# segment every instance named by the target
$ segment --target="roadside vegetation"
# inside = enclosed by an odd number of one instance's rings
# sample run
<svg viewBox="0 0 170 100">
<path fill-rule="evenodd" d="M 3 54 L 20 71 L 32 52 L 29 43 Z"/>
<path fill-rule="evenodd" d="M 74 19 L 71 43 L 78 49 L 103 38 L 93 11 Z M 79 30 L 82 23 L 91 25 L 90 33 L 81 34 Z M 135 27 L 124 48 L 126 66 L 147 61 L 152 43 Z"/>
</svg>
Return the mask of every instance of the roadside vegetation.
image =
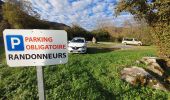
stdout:
<svg viewBox="0 0 170 100">
<path fill-rule="evenodd" d="M 45 81 L 45 86 L 46 96 L 48 100 L 55 99 L 73 99 L 71 100 L 78 99 L 115 99 L 119 100 L 122 99 L 126 99 L 130 100 L 135 98 L 140 99 L 150 100 L 151 99 L 168 100 L 170 93 L 157 90 L 151 89 L 147 87 L 136 86 L 132 86 L 128 83 L 124 82 L 120 79 L 120 71 L 125 67 L 136 65 L 138 65 L 134 62 L 144 56 L 155 56 L 156 52 L 155 47 L 143 47 L 143 49 L 137 47 L 136 49 L 124 50 L 117 50 L 113 51 L 107 50 L 90 51 L 86 54 L 69 54 L 69 63 L 62 65 L 46 66 L 44 67 Z M 0 66 L 0 99 L 14 99 L 21 100 L 30 98 L 31 99 L 38 99 L 37 90 L 37 83 L 36 72 L 35 67 L 23 68 L 14 68 L 8 67 L 5 63 L 5 57 L 3 47 L 1 50 L 0 57 L 4 60 Z"/>
</svg>

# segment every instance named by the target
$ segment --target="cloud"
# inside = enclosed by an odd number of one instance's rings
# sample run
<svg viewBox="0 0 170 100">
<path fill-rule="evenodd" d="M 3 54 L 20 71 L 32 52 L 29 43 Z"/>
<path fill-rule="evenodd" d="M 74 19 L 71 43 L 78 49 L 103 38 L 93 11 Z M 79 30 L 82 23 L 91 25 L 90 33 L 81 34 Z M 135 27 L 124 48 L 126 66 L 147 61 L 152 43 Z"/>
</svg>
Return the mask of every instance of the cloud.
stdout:
<svg viewBox="0 0 170 100">
<path fill-rule="evenodd" d="M 40 13 L 42 19 L 63 23 L 69 25 L 70 25 L 73 23 L 75 23 L 88 30 L 90 30 L 95 29 L 99 20 L 108 21 L 116 23 L 119 27 L 125 20 L 129 19 L 131 20 L 133 16 L 127 13 L 121 15 L 117 18 L 114 18 L 114 9 L 116 5 L 119 0 L 30 0 L 32 3 L 35 10 L 36 11 L 39 13 Z"/>
<path fill-rule="evenodd" d="M 104 10 L 104 6 L 101 4 L 99 4 L 93 7 L 93 13 L 103 12 L 102 11 Z"/>
</svg>

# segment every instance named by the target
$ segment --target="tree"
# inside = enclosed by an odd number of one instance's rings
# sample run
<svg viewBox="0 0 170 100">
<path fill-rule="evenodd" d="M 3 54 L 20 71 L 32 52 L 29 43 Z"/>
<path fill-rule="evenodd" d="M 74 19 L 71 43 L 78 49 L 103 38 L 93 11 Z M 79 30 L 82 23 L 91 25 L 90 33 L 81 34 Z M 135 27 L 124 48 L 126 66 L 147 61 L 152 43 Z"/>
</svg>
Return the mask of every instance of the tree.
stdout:
<svg viewBox="0 0 170 100">
<path fill-rule="evenodd" d="M 92 32 L 95 36 L 97 39 L 97 40 L 102 41 L 113 41 L 118 42 L 116 41 L 122 40 L 120 36 L 120 32 L 121 32 L 119 28 L 117 27 L 116 26 L 114 22 L 113 23 L 112 19 L 103 19 L 103 18 L 99 20 L 96 22 L 96 26 L 97 25 L 95 30 L 92 31 Z"/>
<path fill-rule="evenodd" d="M 118 15 L 122 12 L 129 12 L 134 16 L 136 20 L 142 20 L 142 19 L 146 20 L 147 24 L 151 27 L 153 32 L 154 32 L 154 36 L 156 44 L 159 48 L 159 53 L 160 57 L 164 58 L 169 61 L 170 61 L 170 15 L 170 1 L 168 0 L 121 0 L 116 8 L 116 14 Z"/>
<path fill-rule="evenodd" d="M 31 10 L 28 10 L 30 6 L 28 7 L 29 6 L 25 6 L 25 8 L 22 6 L 24 5 L 27 5 L 27 3 L 21 1 L 23 0 L 12 0 L 8 1 L 8 0 L 4 3 L 6 4 L 3 4 L 2 8 L 3 12 L 3 16 L 4 20 L 8 21 L 8 23 L 12 26 L 10 27 L 18 29 L 23 28 L 21 29 L 28 28 L 26 29 L 35 28 L 47 28 L 50 26 L 47 23 L 39 20 L 38 17 L 32 16 L 31 16 L 28 14 L 32 12 L 28 12 Z M 27 8 L 27 12 L 26 10 Z"/>
<path fill-rule="evenodd" d="M 98 41 L 106 41 L 110 40 L 111 37 L 108 31 L 104 29 L 96 29 L 98 30 L 93 30 L 92 33 L 97 40 Z"/>
<path fill-rule="evenodd" d="M 0 32 L 3 32 L 4 29 L 6 29 L 10 28 L 10 26 L 8 22 L 4 20 L 3 19 L 0 23 Z M 2 35 L 3 34 L 0 34 L 0 38 Z"/>
<path fill-rule="evenodd" d="M 92 35 L 92 34 L 83 28 L 78 25 L 74 24 L 73 24 L 71 28 L 69 28 L 66 30 L 68 34 L 68 38 L 71 39 L 74 37 L 84 37 L 88 40 L 91 40 L 93 36 Z"/>
<path fill-rule="evenodd" d="M 2 17 L 2 6 L 3 2 L 0 0 L 0 23 L 3 18 Z"/>
<path fill-rule="evenodd" d="M 18 8 L 27 14 L 39 19 L 40 17 L 40 15 L 35 11 L 33 9 L 32 3 L 27 0 L 4 0 L 5 2 L 6 3 L 17 6 Z"/>
</svg>

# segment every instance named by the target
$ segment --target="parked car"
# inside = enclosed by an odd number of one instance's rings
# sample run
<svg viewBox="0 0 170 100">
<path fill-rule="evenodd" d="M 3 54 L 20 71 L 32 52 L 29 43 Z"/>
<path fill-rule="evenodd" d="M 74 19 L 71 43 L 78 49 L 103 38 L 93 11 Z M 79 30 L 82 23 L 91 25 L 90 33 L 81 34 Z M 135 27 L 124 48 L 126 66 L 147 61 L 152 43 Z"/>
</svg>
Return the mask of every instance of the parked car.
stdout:
<svg viewBox="0 0 170 100">
<path fill-rule="evenodd" d="M 70 42 L 69 40 L 68 47 L 68 52 L 71 53 L 86 53 L 87 49 L 87 43 L 85 39 L 86 38 L 80 37 L 77 37 L 73 38 Z"/>
<path fill-rule="evenodd" d="M 142 44 L 142 42 L 137 40 L 138 39 L 132 38 L 123 38 L 122 43 L 126 45 L 129 44 L 133 45 L 137 45 L 141 46 Z"/>
</svg>

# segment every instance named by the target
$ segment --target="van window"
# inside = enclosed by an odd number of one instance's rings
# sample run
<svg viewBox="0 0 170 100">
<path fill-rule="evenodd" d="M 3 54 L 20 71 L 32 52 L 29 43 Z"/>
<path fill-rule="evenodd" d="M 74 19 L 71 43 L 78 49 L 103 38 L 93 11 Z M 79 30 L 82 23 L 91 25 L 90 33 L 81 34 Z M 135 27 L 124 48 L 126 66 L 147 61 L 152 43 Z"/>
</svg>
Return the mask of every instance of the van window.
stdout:
<svg viewBox="0 0 170 100">
<path fill-rule="evenodd" d="M 134 41 L 139 41 L 136 39 L 134 39 Z"/>
<path fill-rule="evenodd" d="M 126 41 L 133 41 L 133 39 L 126 39 L 128 38 L 124 39 Z"/>
</svg>

